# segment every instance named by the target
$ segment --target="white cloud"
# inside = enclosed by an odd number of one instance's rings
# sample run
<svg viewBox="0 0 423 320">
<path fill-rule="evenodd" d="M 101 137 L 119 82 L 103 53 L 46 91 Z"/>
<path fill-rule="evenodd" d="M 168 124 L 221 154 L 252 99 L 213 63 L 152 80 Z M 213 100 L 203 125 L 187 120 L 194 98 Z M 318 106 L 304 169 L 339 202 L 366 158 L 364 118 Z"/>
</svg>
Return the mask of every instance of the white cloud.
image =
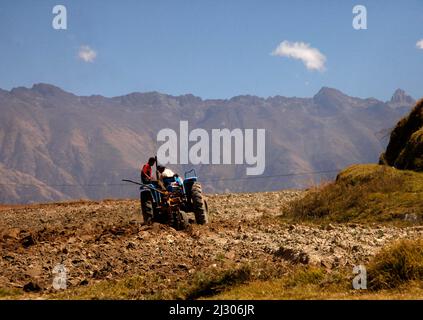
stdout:
<svg viewBox="0 0 423 320">
<path fill-rule="evenodd" d="M 419 40 L 416 44 L 416 45 L 419 49 L 423 49 L 423 39 Z"/>
<path fill-rule="evenodd" d="M 309 46 L 311 45 L 303 42 L 296 42 L 282 41 L 278 46 L 272 53 L 272 55 L 285 57 L 297 59 L 302 61 L 306 67 L 310 70 L 314 70 L 323 71 L 325 68 L 326 57 L 317 49 Z"/>
<path fill-rule="evenodd" d="M 86 62 L 94 62 L 94 61 L 97 56 L 97 52 L 91 48 L 87 45 L 82 45 L 84 46 L 81 46 L 78 53 L 78 57 L 82 60 Z"/>
</svg>

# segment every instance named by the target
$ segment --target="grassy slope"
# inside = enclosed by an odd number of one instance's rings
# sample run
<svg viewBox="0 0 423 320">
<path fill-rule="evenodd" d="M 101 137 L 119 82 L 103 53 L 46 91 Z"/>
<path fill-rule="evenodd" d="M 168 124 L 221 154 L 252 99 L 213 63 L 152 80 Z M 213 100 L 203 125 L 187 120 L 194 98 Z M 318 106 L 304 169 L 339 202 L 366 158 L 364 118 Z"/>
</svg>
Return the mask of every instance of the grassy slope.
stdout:
<svg viewBox="0 0 423 320">
<path fill-rule="evenodd" d="M 354 165 L 346 169 L 339 174 L 336 181 L 313 189 L 302 199 L 295 202 L 286 217 L 299 221 L 334 222 L 364 222 L 408 224 L 421 224 L 423 219 L 423 173 L 399 170 L 386 166 L 371 164 L 365 165 Z"/>
<path fill-rule="evenodd" d="M 319 222 L 345 222 L 411 224 L 421 224 L 423 219 L 423 173 L 399 170 L 386 166 L 369 164 L 367 165 L 354 165 L 342 171 L 338 176 L 336 181 L 311 190 L 304 198 L 295 202 L 285 218 L 299 222 L 306 221 Z M 289 275 L 275 280 L 253 281 L 236 287 L 214 296 L 213 299 L 423 299 L 423 239 L 412 241 L 401 241 L 383 249 L 368 266 L 369 290 L 352 290 L 352 270 L 327 271 L 322 268 L 309 267 L 292 271 Z"/>
</svg>

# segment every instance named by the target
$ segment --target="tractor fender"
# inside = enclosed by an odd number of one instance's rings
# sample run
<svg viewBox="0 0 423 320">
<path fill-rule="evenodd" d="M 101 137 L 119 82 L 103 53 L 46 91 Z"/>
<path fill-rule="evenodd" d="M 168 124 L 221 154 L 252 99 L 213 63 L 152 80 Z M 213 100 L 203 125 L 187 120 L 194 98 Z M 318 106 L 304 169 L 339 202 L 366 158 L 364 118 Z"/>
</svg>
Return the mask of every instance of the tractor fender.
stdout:
<svg viewBox="0 0 423 320">
<path fill-rule="evenodd" d="M 140 187 L 140 199 L 142 199 L 146 196 L 148 195 L 152 200 L 153 203 L 156 204 L 160 201 L 159 194 L 150 189 L 146 188 Z"/>
</svg>

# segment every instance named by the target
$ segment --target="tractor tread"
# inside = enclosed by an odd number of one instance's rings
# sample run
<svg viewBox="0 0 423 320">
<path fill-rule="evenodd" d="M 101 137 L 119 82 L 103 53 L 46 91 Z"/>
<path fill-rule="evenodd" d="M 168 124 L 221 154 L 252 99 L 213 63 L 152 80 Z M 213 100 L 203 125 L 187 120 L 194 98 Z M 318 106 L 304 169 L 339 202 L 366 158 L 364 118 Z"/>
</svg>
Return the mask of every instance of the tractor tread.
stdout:
<svg viewBox="0 0 423 320">
<path fill-rule="evenodd" d="M 208 212 L 206 202 L 204 198 L 203 199 L 202 189 L 200 184 L 195 182 L 192 186 L 191 193 L 193 208 L 194 213 L 196 222 L 198 224 L 206 224 L 208 221 Z"/>
</svg>

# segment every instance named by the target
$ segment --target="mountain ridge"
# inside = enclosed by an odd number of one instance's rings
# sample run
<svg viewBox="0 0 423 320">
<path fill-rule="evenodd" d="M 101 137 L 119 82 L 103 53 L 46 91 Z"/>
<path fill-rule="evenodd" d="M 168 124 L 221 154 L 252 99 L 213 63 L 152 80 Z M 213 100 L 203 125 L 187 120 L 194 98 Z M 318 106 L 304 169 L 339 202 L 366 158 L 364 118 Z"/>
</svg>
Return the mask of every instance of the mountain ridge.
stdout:
<svg viewBox="0 0 423 320">
<path fill-rule="evenodd" d="M 14 91 L 21 89 L 29 90 L 39 92 L 54 91 L 63 93 L 82 98 L 96 97 L 100 97 L 108 99 L 112 99 L 134 95 L 155 95 L 164 96 L 172 98 L 178 98 L 191 97 L 203 101 L 229 101 L 234 98 L 245 97 L 249 97 L 258 98 L 264 100 L 269 100 L 281 98 L 288 99 L 310 99 L 322 93 L 327 94 L 332 93 L 355 99 L 365 100 L 370 99 L 388 103 L 388 102 L 407 101 L 414 104 L 416 101 L 413 97 L 407 94 L 405 90 L 397 88 L 392 95 L 390 100 L 385 101 L 372 97 L 368 97 L 366 98 L 351 96 L 340 90 L 332 87 L 324 86 L 313 96 L 308 97 L 288 96 L 279 95 L 279 94 L 267 96 L 268 97 L 249 94 L 240 94 L 227 98 L 205 98 L 189 93 L 185 93 L 177 95 L 168 94 L 163 92 L 152 90 L 154 91 L 147 91 L 143 92 L 139 91 L 133 91 L 126 94 L 111 96 L 107 96 L 100 94 L 82 95 L 78 95 L 67 90 L 60 88 L 59 86 L 43 82 L 36 82 L 31 87 L 21 86 L 15 87 L 9 90 L 0 88 L 0 92 L 12 93 Z"/>
<path fill-rule="evenodd" d="M 215 128 L 266 128 L 266 166 L 265 175 L 338 169 L 357 162 L 376 162 L 387 142 L 376 135 L 378 131 L 392 127 L 412 106 L 391 106 L 388 102 L 351 97 L 334 88 L 322 88 L 314 97 L 304 98 L 278 96 L 263 98 L 250 95 L 242 95 L 226 99 L 203 99 L 190 94 L 174 96 L 154 92 L 129 94 L 110 98 L 97 95 L 78 96 L 50 84 L 38 83 L 29 88 L 20 87 L 7 91 L 0 91 L 0 163 L 10 179 L 23 180 L 33 177 L 38 191 L 18 185 L 0 185 L 0 202 L 12 203 L 84 198 L 137 197 L 137 190 L 128 186 L 117 185 L 122 178 L 138 178 L 140 165 L 157 150 L 156 136 L 160 129 L 169 128 L 179 132 L 179 121 L 189 121 L 189 129 L 202 128 L 209 131 Z M 245 165 L 220 165 L 180 166 L 171 166 L 180 172 L 195 166 L 208 192 L 277 190 L 283 188 L 304 187 L 323 178 L 331 178 L 331 175 L 315 176 L 295 176 L 282 178 L 254 179 L 247 183 L 236 179 L 245 178 Z M 230 182 L 224 180 L 211 182 L 205 179 L 234 179 Z M 89 187 L 90 183 L 105 186 Z M 56 186 L 48 189 L 41 184 Z M 5 177 L 0 177 L 0 183 L 4 183 Z"/>
</svg>

